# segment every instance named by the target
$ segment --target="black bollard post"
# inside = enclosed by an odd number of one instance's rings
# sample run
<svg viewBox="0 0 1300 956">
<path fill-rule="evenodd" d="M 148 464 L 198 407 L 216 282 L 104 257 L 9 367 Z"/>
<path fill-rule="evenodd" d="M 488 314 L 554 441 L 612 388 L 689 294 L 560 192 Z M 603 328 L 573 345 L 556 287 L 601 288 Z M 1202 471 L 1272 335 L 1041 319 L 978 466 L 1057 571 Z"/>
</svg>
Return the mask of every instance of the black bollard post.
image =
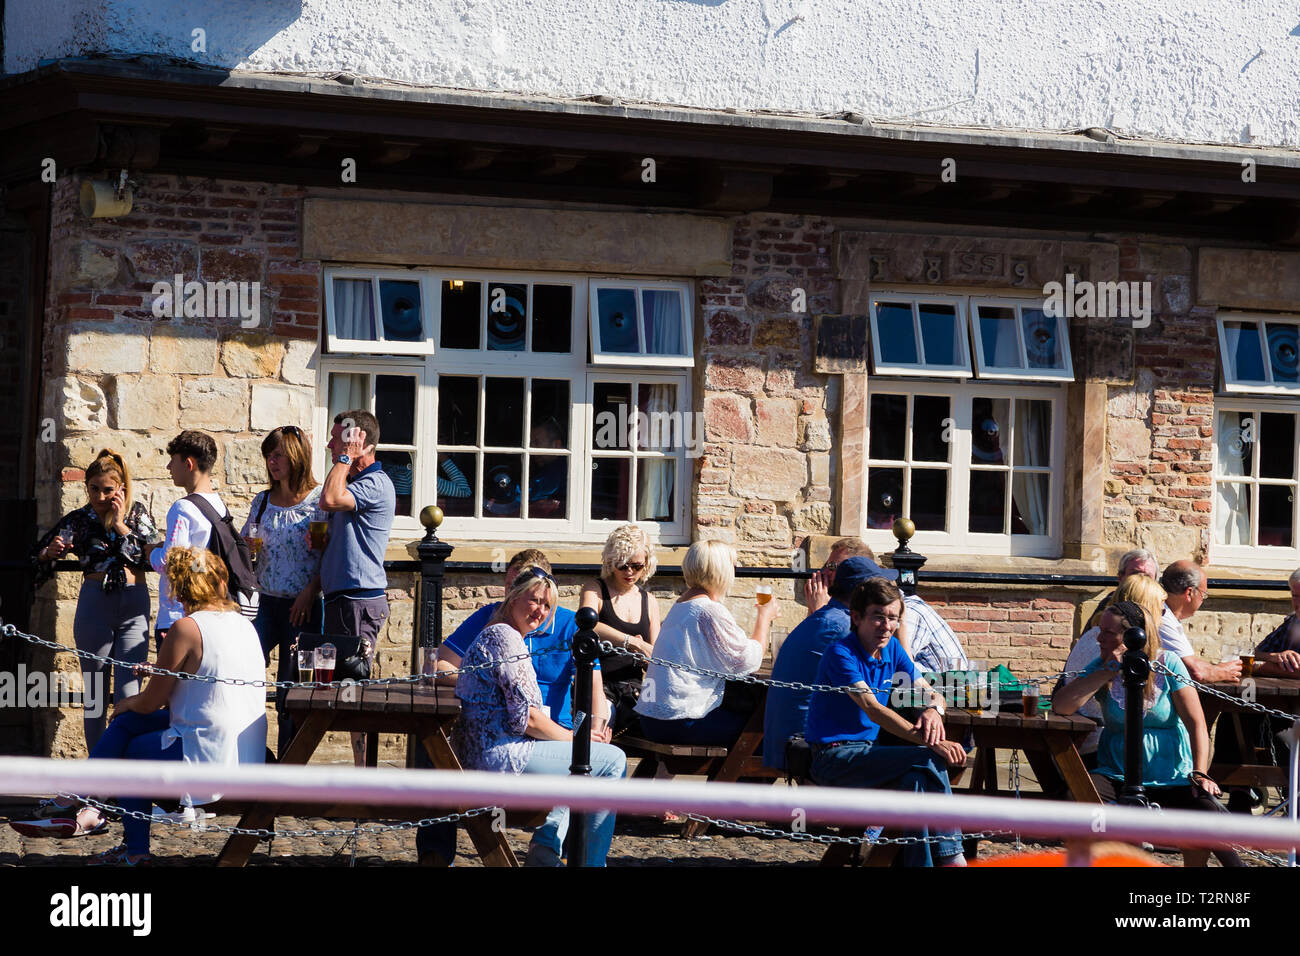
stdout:
<svg viewBox="0 0 1300 956">
<path fill-rule="evenodd" d="M 1144 687 L 1151 668 L 1145 649 L 1147 636 L 1143 628 L 1129 627 L 1124 634 L 1125 652 L 1122 657 L 1121 671 L 1125 692 L 1125 781 L 1118 801 L 1121 805 L 1148 806 L 1148 801 L 1142 781 L 1144 773 L 1144 745 L 1143 732 L 1144 710 Z"/>
<path fill-rule="evenodd" d="M 574 716 L 571 774 L 589 776 L 591 772 L 590 760 L 593 701 L 593 679 L 594 663 L 598 655 L 598 642 L 594 629 L 598 615 L 593 608 L 582 608 L 576 614 L 578 629 L 573 641 L 572 653 L 575 664 L 575 684 L 573 700 Z M 571 813 L 569 832 L 569 846 L 568 867 L 585 867 L 588 842 L 586 823 L 587 813 Z"/>
<path fill-rule="evenodd" d="M 899 543 L 899 547 L 893 551 L 891 556 L 893 566 L 898 572 L 898 586 L 905 596 L 915 595 L 917 591 L 917 573 L 928 559 L 924 556 L 910 550 L 908 542 L 915 532 L 915 525 L 909 518 L 901 517 L 894 522 L 892 530 Z"/>
<path fill-rule="evenodd" d="M 412 656 L 412 672 L 419 672 L 425 656 L 442 642 L 444 563 L 455 548 L 437 538 L 437 530 L 444 518 L 442 509 L 434 505 L 422 509 L 418 518 L 427 531 L 417 546 L 420 562 L 419 600 L 415 620 L 414 646 Z M 406 767 L 422 766 L 426 757 L 423 747 L 412 734 L 407 736 Z"/>
<path fill-rule="evenodd" d="M 455 548 L 437 539 L 437 530 L 443 520 L 443 510 L 436 506 L 426 506 L 420 513 L 420 520 L 426 529 L 425 535 L 417 546 L 420 560 L 420 601 L 418 623 L 418 649 L 436 647 L 442 642 L 442 593 L 446 560 Z M 421 664 L 418 653 L 414 665 L 417 669 Z"/>
</svg>

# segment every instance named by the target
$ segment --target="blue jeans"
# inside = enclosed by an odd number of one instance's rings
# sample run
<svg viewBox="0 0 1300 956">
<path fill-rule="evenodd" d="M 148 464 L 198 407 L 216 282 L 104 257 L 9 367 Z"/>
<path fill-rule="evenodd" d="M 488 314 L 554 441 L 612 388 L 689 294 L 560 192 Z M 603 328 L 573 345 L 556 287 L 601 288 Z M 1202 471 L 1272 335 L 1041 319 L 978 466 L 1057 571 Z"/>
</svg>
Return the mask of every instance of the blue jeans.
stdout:
<svg viewBox="0 0 1300 956">
<path fill-rule="evenodd" d="M 912 745 L 880 747 L 874 741 L 853 741 L 834 748 L 814 747 L 811 775 L 816 784 L 826 786 L 895 789 L 907 791 L 951 794 L 946 765 L 929 747 Z M 932 834 L 943 838 L 938 843 L 908 845 L 903 849 L 904 866 L 928 867 L 934 865 L 935 858 L 952 857 L 962 853 L 960 831 L 944 830 Z M 909 836 L 931 837 L 928 826 L 916 831 L 908 831 Z"/>
<path fill-rule="evenodd" d="M 532 773 L 567 775 L 572 761 L 572 743 L 568 741 L 538 741 L 534 742 L 532 754 L 523 771 L 527 775 Z M 586 866 L 603 868 L 612 841 L 616 814 L 609 811 L 596 811 L 586 814 L 587 832 L 587 853 Z M 532 841 L 553 850 L 558 858 L 562 855 L 563 843 L 568 830 L 569 812 L 566 807 L 556 807 L 549 813 L 544 824 L 534 831 Z M 610 744 L 593 742 L 591 746 L 592 777 L 624 777 L 626 773 L 626 758 L 622 750 Z"/>
<path fill-rule="evenodd" d="M 170 710 L 163 709 L 150 714 L 126 712 L 112 720 L 89 755 L 93 759 L 133 759 L 183 761 L 182 744 L 177 739 L 164 749 L 161 742 L 162 735 L 170 726 Z M 122 819 L 127 852 L 132 855 L 148 854 L 150 846 L 150 822 L 125 815 Z M 125 810 L 151 814 L 154 801 L 148 798 L 120 797 L 118 803 Z"/>
<path fill-rule="evenodd" d="M 78 649 L 118 660 L 141 664 L 147 663 L 150 607 L 148 586 L 142 584 L 130 585 L 114 592 L 104 592 L 99 582 L 87 579 L 81 586 L 73 624 L 74 640 Z M 83 724 L 88 750 L 92 750 L 104 732 L 107 722 L 108 665 L 82 658 L 81 665 L 87 707 L 83 711 Z M 140 691 L 140 681 L 128 668 L 116 664 L 113 668 L 114 701 L 119 701 Z M 97 716 L 87 716 L 97 710 Z"/>
<path fill-rule="evenodd" d="M 323 606 L 319 598 L 312 602 L 309 619 L 301 626 L 291 624 L 290 613 L 294 599 L 262 594 L 259 599 L 258 612 L 253 624 L 261 643 L 265 661 L 269 664 L 271 650 L 279 647 L 277 681 L 296 681 L 298 676 L 296 657 L 289 649 L 301 632 L 316 635 L 321 633 Z M 283 708 L 288 691 L 280 687 L 275 695 L 278 716 L 277 757 L 282 757 L 294 733 L 294 725 Z"/>
<path fill-rule="evenodd" d="M 665 720 L 641 716 L 640 721 L 643 734 L 648 739 L 657 743 L 686 745 L 730 747 L 735 743 L 747 722 L 751 714 L 727 710 L 719 706 L 700 718 Z"/>
</svg>

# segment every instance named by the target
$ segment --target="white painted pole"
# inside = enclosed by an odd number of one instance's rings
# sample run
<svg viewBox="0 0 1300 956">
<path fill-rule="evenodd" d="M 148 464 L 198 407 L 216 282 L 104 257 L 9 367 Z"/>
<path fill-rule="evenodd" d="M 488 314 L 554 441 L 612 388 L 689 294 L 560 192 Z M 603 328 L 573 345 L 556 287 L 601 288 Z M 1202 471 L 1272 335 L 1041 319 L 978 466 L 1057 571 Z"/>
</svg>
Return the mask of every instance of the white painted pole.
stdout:
<svg viewBox="0 0 1300 956">
<path fill-rule="evenodd" d="M 1053 840 L 1075 838 L 1210 847 L 1232 844 L 1278 849 L 1300 844 L 1300 823 L 1248 816 L 972 796 L 838 788 L 768 786 L 711 782 L 671 782 L 495 773 L 340 767 L 259 766 L 224 767 L 155 761 L 0 758 L 0 792 L 12 794 L 54 793 L 180 796 L 189 792 L 219 792 L 231 799 L 293 803 L 342 802 L 405 806 L 501 806 L 541 810 L 561 805 L 580 811 L 606 809 L 624 813 L 657 814 L 668 808 L 728 819 L 764 820 L 790 827 L 795 820 L 852 825 L 945 828 L 1014 830 Z"/>
</svg>

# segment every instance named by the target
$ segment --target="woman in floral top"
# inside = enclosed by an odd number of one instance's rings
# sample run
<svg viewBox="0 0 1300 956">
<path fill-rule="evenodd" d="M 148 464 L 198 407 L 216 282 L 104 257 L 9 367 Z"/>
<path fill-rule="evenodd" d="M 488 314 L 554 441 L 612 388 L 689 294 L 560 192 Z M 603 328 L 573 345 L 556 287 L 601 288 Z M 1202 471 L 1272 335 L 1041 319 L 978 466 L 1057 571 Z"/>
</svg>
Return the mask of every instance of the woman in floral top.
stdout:
<svg viewBox="0 0 1300 956">
<path fill-rule="evenodd" d="M 260 539 L 260 549 L 255 562 L 260 594 L 257 616 L 254 622 L 268 664 L 272 649 L 279 647 L 278 681 L 291 681 L 297 678 L 295 654 L 290 649 L 300 633 L 321 634 L 322 607 L 318 575 L 322 553 L 310 549 L 309 525 L 312 520 L 325 520 L 327 516 L 317 508 L 320 489 L 311 472 L 311 449 L 306 435 L 295 425 L 274 428 L 262 442 L 270 488 L 256 495 L 241 533 L 249 541 Z M 278 747 L 281 755 L 292 736 L 293 727 L 283 709 L 286 690 L 277 691 L 277 709 L 280 713 Z"/>
<path fill-rule="evenodd" d="M 492 619 L 466 651 L 455 690 L 463 705 L 455 742 L 464 767 L 512 773 L 568 774 L 572 753 L 572 733 L 547 714 L 523 636 L 547 625 L 559 597 L 553 578 L 539 568 L 527 568 L 518 575 Z M 615 813 L 601 811 L 585 816 L 588 829 L 586 866 L 603 866 L 613 837 Z M 590 763 L 595 776 L 624 777 L 627 763 L 622 751 L 608 743 L 592 742 Z M 535 833 L 525 865 L 559 865 L 564 832 L 556 832 L 547 837 L 554 842 L 544 844 Z M 476 665 L 501 661 L 496 667 L 474 669 Z"/>
<path fill-rule="evenodd" d="M 37 544 L 30 555 L 36 566 L 36 587 L 42 586 L 54 573 L 54 561 L 71 553 L 78 559 L 83 575 L 74 622 L 74 641 L 79 650 L 139 665 L 147 661 L 150 608 L 149 590 L 142 574 L 147 567 L 147 553 L 160 536 L 151 516 L 141 503 L 131 501 L 131 483 L 127 467 L 120 454 L 104 448 L 84 471 L 89 504 L 64 516 Z M 94 747 L 105 730 L 107 703 L 107 666 L 83 657 L 84 702 L 83 723 L 88 749 Z M 140 692 L 139 680 L 129 667 L 117 666 L 114 675 L 114 700 L 119 701 Z"/>
</svg>

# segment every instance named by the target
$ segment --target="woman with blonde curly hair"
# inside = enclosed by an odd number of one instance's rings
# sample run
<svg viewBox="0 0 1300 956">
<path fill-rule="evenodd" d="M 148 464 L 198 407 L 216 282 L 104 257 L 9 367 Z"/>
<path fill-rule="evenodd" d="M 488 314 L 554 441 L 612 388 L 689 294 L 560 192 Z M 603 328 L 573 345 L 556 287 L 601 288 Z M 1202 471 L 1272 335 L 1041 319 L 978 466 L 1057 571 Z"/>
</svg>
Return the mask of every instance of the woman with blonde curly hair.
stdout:
<svg viewBox="0 0 1300 956">
<path fill-rule="evenodd" d="M 632 651 L 650 657 L 660 629 L 659 608 L 644 586 L 657 567 L 652 541 L 644 530 L 634 524 L 624 524 L 611 532 L 604 545 L 600 578 L 584 584 L 579 605 L 598 611 L 597 635 L 600 640 L 612 644 L 616 650 L 600 657 L 605 694 L 611 705 L 612 728 L 615 733 L 625 730 L 632 721 L 646 666 L 619 650 Z"/>
<path fill-rule="evenodd" d="M 144 505 L 132 499 L 130 474 L 121 454 L 106 448 L 84 469 L 88 504 L 67 514 L 38 542 L 32 553 L 38 588 L 54 574 L 54 561 L 71 554 L 77 557 L 83 576 L 73 627 L 74 643 L 79 650 L 137 665 L 147 661 L 150 618 L 150 594 L 142 573 L 147 566 L 146 554 L 161 535 Z M 108 666 L 84 657 L 81 662 L 87 707 L 82 711 L 87 750 L 93 748 L 105 730 Z M 127 666 L 114 667 L 114 698 L 118 702 L 139 691 L 139 682 Z"/>
<path fill-rule="evenodd" d="M 169 628 L 157 658 L 157 669 L 216 680 L 183 680 L 169 674 L 153 673 L 141 692 L 116 704 L 108 729 L 90 754 L 90 758 L 163 760 L 228 765 L 264 762 L 267 727 L 263 687 L 227 683 L 236 680 L 255 682 L 264 679 L 264 666 L 258 634 L 236 604 L 228 599 L 228 573 L 224 562 L 206 549 L 179 547 L 167 552 L 165 568 L 171 593 L 187 613 Z M 67 837 L 102 833 L 108 826 L 98 809 L 88 806 L 72 812 L 72 801 L 60 798 L 45 803 L 37 819 L 10 824 L 24 835 Z M 145 818 L 123 815 L 125 843 L 90 860 L 90 865 L 137 865 L 150 863 L 149 816 L 153 801 L 145 797 L 120 797 L 118 802 L 125 810 L 138 812 Z M 193 806 L 219 799 L 219 795 L 194 795 L 182 801 Z"/>
</svg>

